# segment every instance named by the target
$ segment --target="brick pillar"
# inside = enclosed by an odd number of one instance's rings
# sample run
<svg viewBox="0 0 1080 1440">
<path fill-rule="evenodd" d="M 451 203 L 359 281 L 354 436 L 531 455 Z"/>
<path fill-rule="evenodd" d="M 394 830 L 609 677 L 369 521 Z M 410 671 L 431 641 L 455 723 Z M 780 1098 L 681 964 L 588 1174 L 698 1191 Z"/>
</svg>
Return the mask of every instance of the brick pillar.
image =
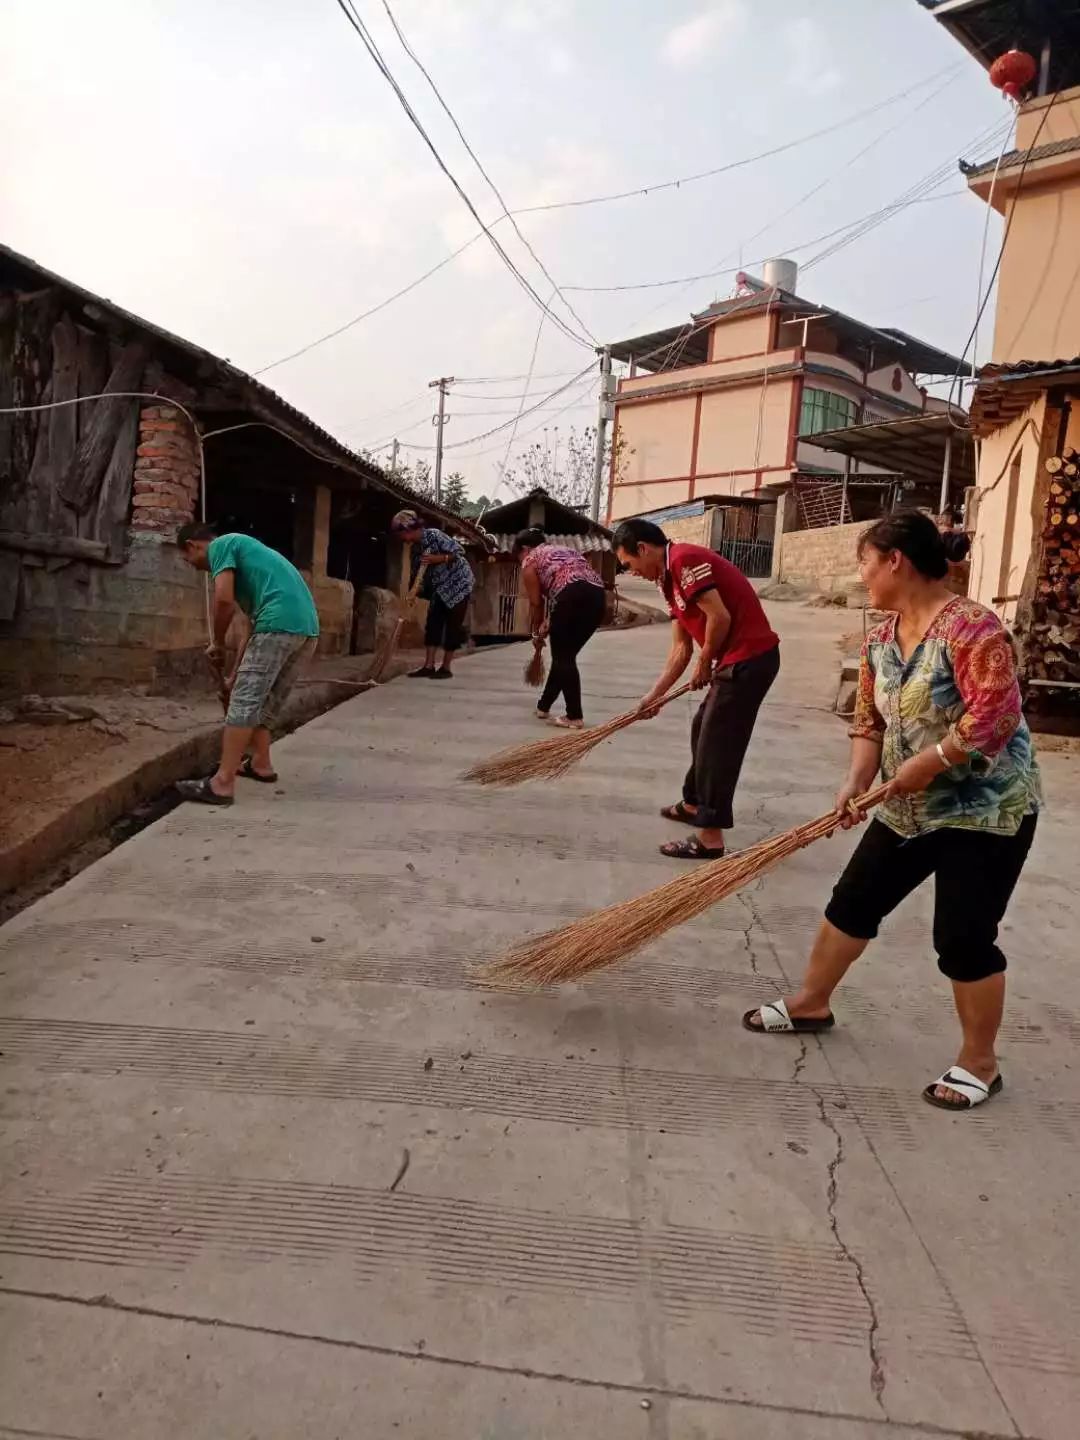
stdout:
<svg viewBox="0 0 1080 1440">
<path fill-rule="evenodd" d="M 153 531 L 171 538 L 179 527 L 195 518 L 199 508 L 200 473 L 197 446 L 188 419 L 174 407 L 165 404 L 144 406 L 140 415 L 140 432 L 135 465 L 131 527 L 134 531 Z"/>
</svg>

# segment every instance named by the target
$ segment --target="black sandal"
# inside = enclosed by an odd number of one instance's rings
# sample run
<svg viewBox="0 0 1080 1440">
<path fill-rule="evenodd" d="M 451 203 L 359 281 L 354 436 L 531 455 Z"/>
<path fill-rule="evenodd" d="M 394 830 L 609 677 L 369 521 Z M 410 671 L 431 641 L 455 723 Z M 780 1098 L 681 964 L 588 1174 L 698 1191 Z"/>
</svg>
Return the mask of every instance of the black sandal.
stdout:
<svg viewBox="0 0 1080 1440">
<path fill-rule="evenodd" d="M 673 805 L 664 807 L 660 811 L 661 817 L 668 820 L 696 827 L 699 823 L 696 815 L 688 810 L 682 800 Z"/>
<path fill-rule="evenodd" d="M 210 778 L 206 778 L 199 780 L 185 780 L 177 782 L 175 787 L 182 799 L 211 806 L 225 807 L 234 805 L 234 797 L 218 795 L 212 788 Z"/>
<path fill-rule="evenodd" d="M 252 757 L 249 755 L 244 757 L 238 772 L 239 775 L 265 784 L 277 784 L 279 778 L 276 771 L 266 775 L 256 772 L 253 767 Z"/>
<path fill-rule="evenodd" d="M 727 852 L 725 848 L 713 849 L 704 846 L 699 837 L 695 835 L 684 840 L 669 842 L 659 847 L 661 854 L 668 858 L 702 860 L 718 860 L 724 858 Z"/>
</svg>

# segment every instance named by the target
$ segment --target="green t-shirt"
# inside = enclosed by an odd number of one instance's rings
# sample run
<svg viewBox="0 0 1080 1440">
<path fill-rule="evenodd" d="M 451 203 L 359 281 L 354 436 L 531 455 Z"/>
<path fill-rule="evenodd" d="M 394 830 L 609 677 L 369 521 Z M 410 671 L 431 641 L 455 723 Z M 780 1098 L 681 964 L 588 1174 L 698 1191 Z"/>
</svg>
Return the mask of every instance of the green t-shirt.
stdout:
<svg viewBox="0 0 1080 1440">
<path fill-rule="evenodd" d="M 318 637 L 319 627 L 317 610 L 309 588 L 300 572 L 279 553 L 251 536 L 233 533 L 220 536 L 211 542 L 207 552 L 213 577 L 226 570 L 234 570 L 235 600 L 251 621 L 254 632 L 277 632 Z"/>
</svg>

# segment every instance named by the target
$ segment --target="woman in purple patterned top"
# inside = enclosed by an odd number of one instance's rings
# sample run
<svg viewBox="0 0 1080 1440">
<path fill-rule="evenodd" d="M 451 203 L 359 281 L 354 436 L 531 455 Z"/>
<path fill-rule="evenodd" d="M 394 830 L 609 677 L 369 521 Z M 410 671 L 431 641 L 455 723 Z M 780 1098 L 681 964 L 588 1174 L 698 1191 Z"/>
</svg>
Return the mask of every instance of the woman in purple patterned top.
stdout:
<svg viewBox="0 0 1080 1440">
<path fill-rule="evenodd" d="M 549 544 L 542 528 L 531 528 L 518 534 L 512 551 L 521 564 L 523 586 L 531 608 L 531 627 L 534 640 L 550 638 L 552 654 L 550 675 L 537 707 L 538 716 L 546 721 L 560 693 L 565 697 L 566 715 L 554 722 L 561 727 L 580 729 L 584 726 L 577 656 L 603 620 L 604 608 L 603 582 L 582 554 L 572 549 Z"/>
</svg>

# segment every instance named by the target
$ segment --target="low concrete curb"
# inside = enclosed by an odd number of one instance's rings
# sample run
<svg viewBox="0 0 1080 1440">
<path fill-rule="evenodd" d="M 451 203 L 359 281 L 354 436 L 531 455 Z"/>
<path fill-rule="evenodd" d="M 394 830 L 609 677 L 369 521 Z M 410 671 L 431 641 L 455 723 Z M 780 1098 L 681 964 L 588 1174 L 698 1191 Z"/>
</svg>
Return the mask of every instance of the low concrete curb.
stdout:
<svg viewBox="0 0 1080 1440">
<path fill-rule="evenodd" d="M 8 847 L 0 848 L 0 896 L 15 890 L 127 813 L 156 796 L 177 780 L 213 770 L 217 759 L 221 732 L 220 722 L 187 731 L 163 750 L 161 736 L 142 736 L 128 743 L 110 766 L 72 791 L 68 805 L 43 814 L 39 827 Z M 285 721 L 278 733 L 288 733 L 367 688 L 367 682 L 345 683 L 318 679 L 294 691 L 286 707 Z"/>
</svg>

